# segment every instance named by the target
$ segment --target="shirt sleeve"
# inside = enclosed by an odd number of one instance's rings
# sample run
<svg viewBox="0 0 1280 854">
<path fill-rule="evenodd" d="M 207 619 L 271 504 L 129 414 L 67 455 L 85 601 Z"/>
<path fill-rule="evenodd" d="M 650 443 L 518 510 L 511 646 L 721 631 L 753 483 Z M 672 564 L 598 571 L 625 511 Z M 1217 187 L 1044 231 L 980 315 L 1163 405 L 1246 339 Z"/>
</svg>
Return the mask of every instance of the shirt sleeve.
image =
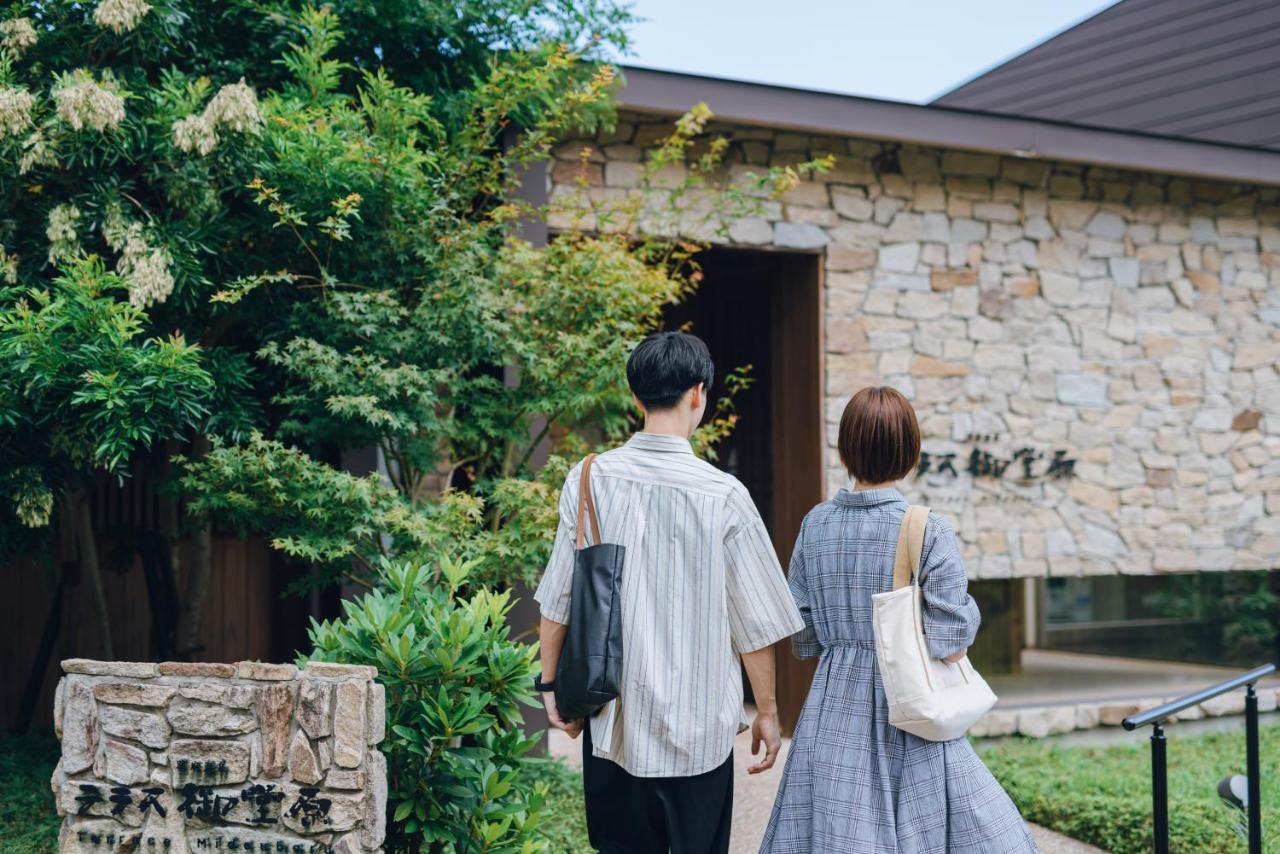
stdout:
<svg viewBox="0 0 1280 854">
<path fill-rule="evenodd" d="M 804 533 L 803 526 L 794 548 L 787 576 L 789 588 L 803 623 L 803 628 L 792 637 L 793 654 L 798 658 L 805 659 L 819 656 L 823 649 L 817 637 L 812 620 L 811 596 L 806 571 L 803 546 Z"/>
<path fill-rule="evenodd" d="M 801 630 L 804 626 L 795 603 L 790 594 L 776 554 L 760 516 L 744 489 L 731 497 L 724 545 L 728 607 L 731 639 L 735 652 L 742 654 L 762 649 Z"/>
<path fill-rule="evenodd" d="M 953 530 L 946 520 L 934 514 L 930 514 L 920 572 L 920 583 L 924 606 L 924 628 L 930 654 L 940 660 L 972 645 L 980 623 L 980 613 L 976 603 L 967 591 L 967 579 L 964 565 Z"/>
<path fill-rule="evenodd" d="M 542 616 L 551 621 L 567 625 L 569 620 L 576 545 L 577 505 L 581 467 L 581 462 L 570 471 L 562 488 L 559 504 L 559 520 L 553 549 L 534 597 L 539 604 Z"/>
</svg>

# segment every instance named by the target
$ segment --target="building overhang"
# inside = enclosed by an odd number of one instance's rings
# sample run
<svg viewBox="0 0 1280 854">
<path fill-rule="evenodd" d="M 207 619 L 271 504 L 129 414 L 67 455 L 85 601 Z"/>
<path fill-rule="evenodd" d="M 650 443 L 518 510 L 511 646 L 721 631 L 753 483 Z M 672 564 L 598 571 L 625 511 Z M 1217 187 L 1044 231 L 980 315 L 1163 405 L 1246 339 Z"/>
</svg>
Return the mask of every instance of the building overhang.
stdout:
<svg viewBox="0 0 1280 854">
<path fill-rule="evenodd" d="M 672 116 L 683 114 L 698 102 L 705 102 L 718 121 L 816 134 L 861 138 L 991 153 L 1026 158 L 1079 163 L 1229 182 L 1280 185 L 1280 152 L 1263 149 L 1107 129 L 954 108 L 915 104 L 627 66 L 622 69 L 626 81 L 617 95 L 621 109 Z"/>
</svg>

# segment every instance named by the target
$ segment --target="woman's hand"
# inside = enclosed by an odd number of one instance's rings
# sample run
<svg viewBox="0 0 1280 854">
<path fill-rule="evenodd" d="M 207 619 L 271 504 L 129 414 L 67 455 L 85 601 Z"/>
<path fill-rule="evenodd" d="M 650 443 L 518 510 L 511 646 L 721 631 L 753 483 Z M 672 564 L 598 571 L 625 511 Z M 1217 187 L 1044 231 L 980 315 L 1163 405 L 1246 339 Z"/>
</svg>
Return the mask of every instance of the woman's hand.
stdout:
<svg viewBox="0 0 1280 854">
<path fill-rule="evenodd" d="M 576 739 L 581 732 L 584 723 L 581 719 L 567 722 L 562 720 L 557 709 L 554 692 L 544 692 L 542 696 L 546 712 L 551 726 L 567 733 L 571 738 Z"/>
<path fill-rule="evenodd" d="M 968 648 L 967 647 L 955 653 L 942 659 L 945 663 L 954 664 L 958 662 L 966 656 Z"/>
</svg>

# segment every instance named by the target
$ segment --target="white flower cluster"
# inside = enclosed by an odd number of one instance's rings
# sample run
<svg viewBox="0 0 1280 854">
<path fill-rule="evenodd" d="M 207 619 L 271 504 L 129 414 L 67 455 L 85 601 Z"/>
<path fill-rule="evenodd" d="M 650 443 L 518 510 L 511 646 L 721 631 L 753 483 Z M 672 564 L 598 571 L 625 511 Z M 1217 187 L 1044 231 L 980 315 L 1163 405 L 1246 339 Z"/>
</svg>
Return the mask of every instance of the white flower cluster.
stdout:
<svg viewBox="0 0 1280 854">
<path fill-rule="evenodd" d="M 24 89 L 6 87 L 0 89 L 0 141 L 6 137 L 20 134 L 31 126 L 31 114 L 34 104 L 34 97 Z"/>
<path fill-rule="evenodd" d="M 144 0 L 101 0 L 93 13 L 94 22 L 99 26 L 108 29 L 119 35 L 133 30 L 152 7 Z"/>
<path fill-rule="evenodd" d="M 9 254 L 1 244 L 0 247 L 0 281 L 4 281 L 7 284 L 12 285 L 17 283 L 18 269 L 18 256 L 14 254 Z"/>
<path fill-rule="evenodd" d="M 173 291 L 174 280 L 170 270 L 171 258 L 165 249 L 151 246 L 146 239 L 141 224 L 125 222 L 118 206 L 112 205 L 107 208 L 102 228 L 103 235 L 112 249 L 120 253 L 116 268 L 117 272 L 128 280 L 130 304 L 141 307 L 163 302 Z"/>
<path fill-rule="evenodd" d="M 186 152 L 196 151 L 201 157 L 210 153 L 216 146 L 218 138 L 214 127 L 204 114 L 194 114 L 183 118 L 176 122 L 173 127 L 174 141 L 178 148 Z"/>
<path fill-rule="evenodd" d="M 74 257 L 80 250 L 77 228 L 81 215 L 80 211 L 74 204 L 64 203 L 56 206 L 50 210 L 47 221 L 46 236 L 50 242 L 48 260 L 50 264 L 55 264 L 62 260 Z"/>
<path fill-rule="evenodd" d="M 208 103 L 202 113 L 185 117 L 174 124 L 173 129 L 175 146 L 186 152 L 196 151 L 201 157 L 209 154 L 219 142 L 218 130 L 241 133 L 256 132 L 262 121 L 256 93 L 242 79 L 237 83 L 223 86 Z"/>
<path fill-rule="evenodd" d="M 30 20 L 24 17 L 20 17 L 0 22 L 0 48 L 20 56 L 37 41 L 37 34 Z"/>
<path fill-rule="evenodd" d="M 20 174 L 24 175 L 30 172 L 37 165 L 51 166 L 57 164 L 54 147 L 50 144 L 40 128 L 36 128 L 23 142 L 23 152 L 20 158 Z"/>
<path fill-rule="evenodd" d="M 53 94 L 59 117 L 77 131 L 87 127 L 100 132 L 117 126 L 125 118 L 124 97 L 98 83 L 84 70 L 78 70 L 54 90 Z"/>
</svg>

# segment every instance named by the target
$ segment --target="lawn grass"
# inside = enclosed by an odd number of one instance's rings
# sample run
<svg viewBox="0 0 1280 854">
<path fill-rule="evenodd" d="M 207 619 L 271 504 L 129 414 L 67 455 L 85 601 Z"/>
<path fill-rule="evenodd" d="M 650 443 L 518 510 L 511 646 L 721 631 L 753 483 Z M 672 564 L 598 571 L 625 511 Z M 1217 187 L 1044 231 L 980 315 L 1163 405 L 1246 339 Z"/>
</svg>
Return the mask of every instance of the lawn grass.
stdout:
<svg viewBox="0 0 1280 854">
<path fill-rule="evenodd" d="M 52 854 L 57 851 L 59 820 L 48 781 L 59 756 L 59 744 L 50 731 L 20 737 L 0 730 L 0 845 L 0 850 L 6 854 Z"/>
<path fill-rule="evenodd" d="M 547 850 L 553 854 L 577 854 L 594 851 L 588 842 L 581 773 L 554 759 L 538 759 L 530 762 L 530 775 L 533 781 L 546 783 L 549 788 L 540 829 L 548 844 Z"/>
<path fill-rule="evenodd" d="M 1150 851 L 1152 814 L 1149 741 L 1145 733 L 1133 733 L 1133 742 L 1100 748 L 1055 746 L 1034 740 L 1019 740 L 982 750 L 981 757 L 1010 794 L 1026 819 L 1117 854 Z M 1244 842 L 1233 829 L 1241 814 L 1223 805 L 1215 790 L 1222 777 L 1245 772 L 1244 720 L 1229 732 L 1182 735 L 1176 724 L 1167 729 L 1170 846 L 1174 852 L 1231 852 L 1247 850 Z M 1260 746 L 1264 837 L 1263 850 L 1280 851 L 1280 724 L 1261 727 Z"/>
</svg>

